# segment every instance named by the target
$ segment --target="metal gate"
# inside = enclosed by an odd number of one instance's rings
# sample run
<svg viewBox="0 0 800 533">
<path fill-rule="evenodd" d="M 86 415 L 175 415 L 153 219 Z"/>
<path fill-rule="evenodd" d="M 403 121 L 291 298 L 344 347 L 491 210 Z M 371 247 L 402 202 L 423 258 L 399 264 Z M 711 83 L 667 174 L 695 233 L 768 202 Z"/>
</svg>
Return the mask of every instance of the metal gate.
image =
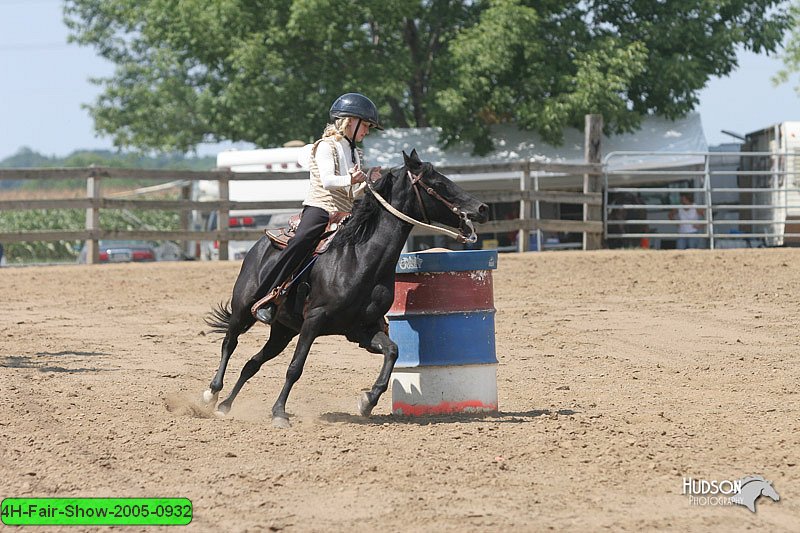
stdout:
<svg viewBox="0 0 800 533">
<path fill-rule="evenodd" d="M 604 158 L 604 233 L 608 247 L 697 248 L 712 248 L 779 246 L 786 244 L 800 244 L 800 151 L 788 153 L 764 152 L 691 152 L 681 153 L 645 152 L 612 152 Z"/>
</svg>

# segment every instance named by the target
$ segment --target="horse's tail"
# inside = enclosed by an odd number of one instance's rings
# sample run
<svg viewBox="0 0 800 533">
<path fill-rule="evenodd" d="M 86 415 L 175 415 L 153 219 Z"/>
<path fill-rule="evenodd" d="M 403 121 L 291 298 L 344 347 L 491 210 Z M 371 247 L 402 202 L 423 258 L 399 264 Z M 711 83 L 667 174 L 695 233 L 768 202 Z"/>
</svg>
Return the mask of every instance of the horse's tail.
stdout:
<svg viewBox="0 0 800 533">
<path fill-rule="evenodd" d="M 226 334 L 230 324 L 232 313 L 230 305 L 230 300 L 224 304 L 220 302 L 216 307 L 213 307 L 211 311 L 207 313 L 204 319 L 205 323 L 212 328 L 211 331 L 215 333 Z"/>
</svg>

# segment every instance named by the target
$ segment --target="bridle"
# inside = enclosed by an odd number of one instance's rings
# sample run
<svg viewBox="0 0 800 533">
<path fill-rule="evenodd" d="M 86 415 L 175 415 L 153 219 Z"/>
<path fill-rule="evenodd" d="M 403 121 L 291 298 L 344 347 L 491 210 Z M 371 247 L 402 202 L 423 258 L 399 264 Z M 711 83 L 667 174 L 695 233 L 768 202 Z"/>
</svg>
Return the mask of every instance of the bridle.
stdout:
<svg viewBox="0 0 800 533">
<path fill-rule="evenodd" d="M 410 180 L 413 190 L 418 200 L 418 204 L 423 214 L 424 222 L 426 223 L 430 223 L 425 206 L 420 193 L 420 188 L 430 196 L 443 204 L 451 211 L 458 215 L 463 213 L 459 207 L 445 199 L 431 187 L 422 180 L 422 173 L 415 175 L 409 170 L 407 170 L 407 175 Z"/>
<path fill-rule="evenodd" d="M 457 205 L 444 198 L 434 189 L 422 180 L 422 172 L 416 175 L 407 169 L 407 176 L 414 192 L 425 222 L 417 221 L 393 207 L 374 190 L 373 183 L 368 174 L 365 182 L 373 195 L 388 211 L 400 219 L 413 225 L 426 228 L 449 236 L 462 243 L 472 244 L 477 242 L 477 235 L 473 225 L 466 212 Z M 443 204 L 450 211 L 457 215 L 470 231 L 469 236 L 430 224 L 430 220 L 421 194 L 420 189 L 436 200 Z"/>
</svg>

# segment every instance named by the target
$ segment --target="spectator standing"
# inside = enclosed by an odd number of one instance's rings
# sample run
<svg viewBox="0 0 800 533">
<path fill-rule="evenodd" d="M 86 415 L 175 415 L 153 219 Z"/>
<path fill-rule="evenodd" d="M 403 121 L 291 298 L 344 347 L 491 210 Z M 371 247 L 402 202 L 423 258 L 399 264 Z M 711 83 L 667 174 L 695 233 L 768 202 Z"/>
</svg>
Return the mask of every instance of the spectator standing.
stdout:
<svg viewBox="0 0 800 533">
<path fill-rule="evenodd" d="M 681 206 L 671 211 L 668 217 L 672 220 L 678 220 L 681 222 L 678 228 L 678 233 L 685 235 L 694 235 L 699 233 L 702 226 L 696 222 L 703 220 L 705 216 L 705 210 L 694 207 L 694 203 L 693 196 L 688 193 L 681 193 L 680 198 L 680 202 Z M 705 247 L 704 239 L 697 237 L 681 237 L 677 239 L 676 249 L 693 249 Z"/>
</svg>

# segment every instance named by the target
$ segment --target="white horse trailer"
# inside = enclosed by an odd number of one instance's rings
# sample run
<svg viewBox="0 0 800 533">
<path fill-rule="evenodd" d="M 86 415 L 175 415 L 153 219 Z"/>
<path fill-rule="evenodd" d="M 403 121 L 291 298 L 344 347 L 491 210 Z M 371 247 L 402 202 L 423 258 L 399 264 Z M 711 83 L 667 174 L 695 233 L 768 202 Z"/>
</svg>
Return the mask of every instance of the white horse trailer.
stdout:
<svg viewBox="0 0 800 533">
<path fill-rule="evenodd" d="M 741 186 L 746 187 L 764 188 L 765 192 L 754 191 L 749 197 L 742 198 L 743 203 L 750 203 L 764 208 L 753 210 L 752 217 L 757 220 L 763 220 L 761 231 L 768 235 L 766 241 L 769 246 L 780 246 L 786 244 L 800 244 L 800 238 L 783 235 L 800 233 L 800 153 L 800 121 L 787 121 L 747 134 L 742 150 L 753 152 L 768 152 L 776 155 L 767 155 L 747 162 L 743 161 L 743 170 L 751 170 L 754 174 L 742 176 Z"/>
<path fill-rule="evenodd" d="M 290 216 L 300 211 L 300 204 L 305 198 L 309 184 L 307 179 L 234 181 L 229 181 L 229 200 L 236 202 L 297 202 L 298 207 L 291 209 L 254 209 L 230 211 L 228 225 L 231 231 L 276 228 L 285 226 Z M 244 150 L 226 150 L 217 155 L 217 168 L 238 173 L 294 173 L 307 171 L 307 161 L 311 145 L 266 149 Z M 199 181 L 194 183 L 192 198 L 198 201 L 207 201 L 219 199 L 219 183 L 215 181 Z M 214 231 L 219 227 L 217 211 L 209 213 L 194 212 L 193 225 L 197 230 Z M 254 243 L 252 239 L 228 241 L 228 259 L 241 260 Z M 198 258 L 205 260 L 216 260 L 219 256 L 218 241 L 202 241 L 196 246 Z"/>
</svg>

